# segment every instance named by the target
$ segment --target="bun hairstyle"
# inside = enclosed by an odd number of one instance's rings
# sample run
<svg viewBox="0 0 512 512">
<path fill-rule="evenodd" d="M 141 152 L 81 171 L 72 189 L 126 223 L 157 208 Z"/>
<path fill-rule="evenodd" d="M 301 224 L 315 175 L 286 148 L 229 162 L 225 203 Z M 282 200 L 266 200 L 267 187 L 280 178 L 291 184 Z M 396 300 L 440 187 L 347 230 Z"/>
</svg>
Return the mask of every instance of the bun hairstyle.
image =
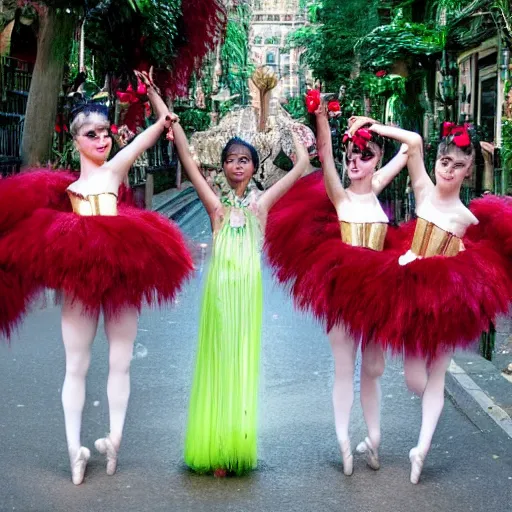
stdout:
<svg viewBox="0 0 512 512">
<path fill-rule="evenodd" d="M 82 126 L 89 123 L 93 124 L 98 128 L 104 128 L 108 129 L 111 126 L 108 118 L 109 110 L 106 105 L 97 101 L 88 101 L 84 100 L 82 95 L 78 95 L 75 94 L 75 104 L 71 106 L 69 118 L 69 130 L 72 136 L 75 138 Z"/>
</svg>

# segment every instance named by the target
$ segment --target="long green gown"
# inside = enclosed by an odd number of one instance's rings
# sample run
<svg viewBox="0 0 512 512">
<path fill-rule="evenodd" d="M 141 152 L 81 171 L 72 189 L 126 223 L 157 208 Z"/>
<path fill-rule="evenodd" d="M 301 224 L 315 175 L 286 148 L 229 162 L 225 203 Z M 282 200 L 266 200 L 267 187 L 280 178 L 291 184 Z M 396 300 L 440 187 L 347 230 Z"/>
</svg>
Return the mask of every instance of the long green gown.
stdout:
<svg viewBox="0 0 512 512">
<path fill-rule="evenodd" d="M 201 473 L 222 469 L 239 474 L 257 467 L 257 406 L 262 310 L 261 247 L 261 231 L 258 219 L 247 206 L 232 195 L 230 199 L 224 198 L 223 202 L 226 208 L 224 223 L 214 236 L 213 251 L 203 296 L 196 364 L 189 410 L 188 426 L 185 445 L 185 462 L 192 469 Z"/>
</svg>

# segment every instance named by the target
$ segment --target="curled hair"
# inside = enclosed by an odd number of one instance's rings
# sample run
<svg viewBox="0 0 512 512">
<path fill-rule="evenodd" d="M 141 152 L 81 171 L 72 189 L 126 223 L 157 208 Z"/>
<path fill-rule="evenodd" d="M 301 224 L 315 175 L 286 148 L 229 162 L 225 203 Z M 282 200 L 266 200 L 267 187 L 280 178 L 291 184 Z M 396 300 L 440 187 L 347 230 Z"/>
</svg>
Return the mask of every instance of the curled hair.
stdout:
<svg viewBox="0 0 512 512">
<path fill-rule="evenodd" d="M 223 166 L 225 164 L 230 149 L 234 146 L 242 146 L 246 148 L 250 151 L 251 157 L 254 167 L 254 172 L 258 171 L 259 163 L 259 157 L 257 151 L 254 146 L 253 146 L 239 137 L 234 137 L 229 140 L 223 149 L 221 155 L 221 162 Z"/>
</svg>

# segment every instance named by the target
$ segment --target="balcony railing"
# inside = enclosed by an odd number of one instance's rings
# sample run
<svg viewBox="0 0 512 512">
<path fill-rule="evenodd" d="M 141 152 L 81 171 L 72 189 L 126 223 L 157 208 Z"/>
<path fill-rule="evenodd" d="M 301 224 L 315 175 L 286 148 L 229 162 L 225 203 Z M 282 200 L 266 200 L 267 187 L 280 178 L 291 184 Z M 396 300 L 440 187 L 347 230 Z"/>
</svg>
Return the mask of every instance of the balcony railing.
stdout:
<svg viewBox="0 0 512 512">
<path fill-rule="evenodd" d="M 21 141 L 23 133 L 24 119 L 32 74 L 32 67 L 30 63 L 9 57 L 0 57 L 0 175 L 7 175 L 18 171 L 20 166 L 20 153 Z"/>
</svg>

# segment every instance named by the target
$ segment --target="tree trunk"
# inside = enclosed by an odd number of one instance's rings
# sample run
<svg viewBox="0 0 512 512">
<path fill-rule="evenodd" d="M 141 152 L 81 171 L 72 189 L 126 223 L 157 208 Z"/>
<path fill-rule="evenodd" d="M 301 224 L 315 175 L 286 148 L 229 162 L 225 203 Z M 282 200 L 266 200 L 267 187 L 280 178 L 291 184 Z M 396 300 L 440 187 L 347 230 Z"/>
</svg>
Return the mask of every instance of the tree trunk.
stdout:
<svg viewBox="0 0 512 512">
<path fill-rule="evenodd" d="M 66 13 L 64 9 L 48 8 L 40 19 L 37 56 L 30 87 L 27 105 L 21 151 L 22 165 L 26 166 L 45 165 L 49 159 L 51 150 L 59 95 L 62 83 L 65 58 L 69 53 L 75 20 L 72 15 Z"/>
</svg>

